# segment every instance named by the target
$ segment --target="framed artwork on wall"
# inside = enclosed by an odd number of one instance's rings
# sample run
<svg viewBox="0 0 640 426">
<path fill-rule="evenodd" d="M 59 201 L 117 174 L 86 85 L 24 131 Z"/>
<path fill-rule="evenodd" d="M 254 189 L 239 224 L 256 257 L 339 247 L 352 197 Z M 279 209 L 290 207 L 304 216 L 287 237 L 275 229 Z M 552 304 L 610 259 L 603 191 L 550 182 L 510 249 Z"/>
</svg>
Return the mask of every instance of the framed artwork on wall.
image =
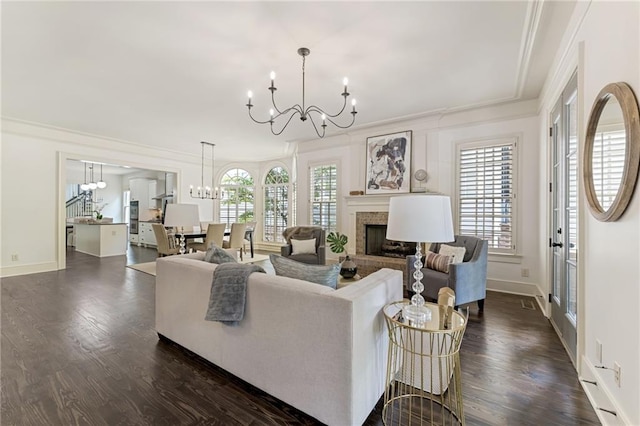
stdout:
<svg viewBox="0 0 640 426">
<path fill-rule="evenodd" d="M 412 131 L 403 131 L 403 132 L 371 137 L 367 138 L 366 179 L 365 194 L 397 194 L 410 192 L 411 172 L 411 153 Z"/>
</svg>

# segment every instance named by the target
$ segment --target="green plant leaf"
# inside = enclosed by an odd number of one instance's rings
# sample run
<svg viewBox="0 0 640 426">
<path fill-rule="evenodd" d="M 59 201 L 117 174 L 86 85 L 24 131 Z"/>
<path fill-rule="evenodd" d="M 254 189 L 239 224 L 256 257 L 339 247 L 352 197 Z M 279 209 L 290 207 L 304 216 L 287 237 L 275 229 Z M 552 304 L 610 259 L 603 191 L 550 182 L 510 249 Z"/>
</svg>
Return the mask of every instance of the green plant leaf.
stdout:
<svg viewBox="0 0 640 426">
<path fill-rule="evenodd" d="M 332 252 L 337 254 L 345 252 L 345 247 L 348 242 L 348 237 L 345 235 L 338 232 L 330 232 L 327 237 L 327 241 L 330 245 L 330 249 Z"/>
</svg>

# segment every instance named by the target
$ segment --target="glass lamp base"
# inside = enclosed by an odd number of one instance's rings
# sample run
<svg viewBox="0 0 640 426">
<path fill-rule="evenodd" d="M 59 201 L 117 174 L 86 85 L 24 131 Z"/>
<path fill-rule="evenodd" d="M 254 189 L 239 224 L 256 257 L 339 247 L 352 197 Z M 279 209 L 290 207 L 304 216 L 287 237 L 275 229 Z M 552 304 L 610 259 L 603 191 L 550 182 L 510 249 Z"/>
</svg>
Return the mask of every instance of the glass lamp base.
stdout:
<svg viewBox="0 0 640 426">
<path fill-rule="evenodd" d="M 431 320 L 432 316 L 431 310 L 427 307 L 410 304 L 403 307 L 403 315 L 405 319 L 420 323 L 423 323 L 427 321 Z"/>
</svg>

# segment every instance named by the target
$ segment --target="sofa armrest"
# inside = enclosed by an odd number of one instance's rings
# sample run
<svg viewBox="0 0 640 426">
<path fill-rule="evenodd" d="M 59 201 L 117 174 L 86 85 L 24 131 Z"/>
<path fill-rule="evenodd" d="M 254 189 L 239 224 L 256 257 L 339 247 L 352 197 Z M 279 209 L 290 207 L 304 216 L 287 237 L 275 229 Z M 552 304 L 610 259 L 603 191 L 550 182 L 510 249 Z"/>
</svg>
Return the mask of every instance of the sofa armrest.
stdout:
<svg viewBox="0 0 640 426">
<path fill-rule="evenodd" d="M 281 256 L 286 257 L 290 256 L 292 251 L 292 246 L 290 245 L 285 245 L 281 246 Z"/>
<path fill-rule="evenodd" d="M 318 260 L 318 264 L 321 265 L 325 265 L 326 263 L 326 249 L 325 245 L 320 245 L 317 250 Z"/>
</svg>

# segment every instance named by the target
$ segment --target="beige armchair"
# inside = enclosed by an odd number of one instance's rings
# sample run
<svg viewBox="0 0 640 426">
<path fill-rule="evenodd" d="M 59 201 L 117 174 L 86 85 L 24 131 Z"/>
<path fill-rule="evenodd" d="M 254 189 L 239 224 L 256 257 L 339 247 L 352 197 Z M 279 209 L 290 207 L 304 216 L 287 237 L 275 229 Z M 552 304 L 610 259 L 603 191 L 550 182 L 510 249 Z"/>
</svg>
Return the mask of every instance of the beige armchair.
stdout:
<svg viewBox="0 0 640 426">
<path fill-rule="evenodd" d="M 197 251 L 207 251 L 211 243 L 213 243 L 218 246 L 222 248 L 224 235 L 226 224 L 222 223 L 209 223 L 206 230 L 206 236 L 203 242 L 193 242 L 188 244 L 188 248 Z"/>
<path fill-rule="evenodd" d="M 161 224 L 152 223 L 152 227 L 156 238 L 157 244 L 157 250 L 160 256 L 163 256 L 179 254 L 180 248 L 179 244 L 176 240 L 174 236 L 168 234 L 165 227 Z"/>
<path fill-rule="evenodd" d="M 240 249 L 240 259 L 243 260 L 243 256 L 244 236 L 246 231 L 247 223 L 234 223 L 231 225 L 231 229 L 229 239 L 223 241 L 223 248 Z"/>
</svg>

